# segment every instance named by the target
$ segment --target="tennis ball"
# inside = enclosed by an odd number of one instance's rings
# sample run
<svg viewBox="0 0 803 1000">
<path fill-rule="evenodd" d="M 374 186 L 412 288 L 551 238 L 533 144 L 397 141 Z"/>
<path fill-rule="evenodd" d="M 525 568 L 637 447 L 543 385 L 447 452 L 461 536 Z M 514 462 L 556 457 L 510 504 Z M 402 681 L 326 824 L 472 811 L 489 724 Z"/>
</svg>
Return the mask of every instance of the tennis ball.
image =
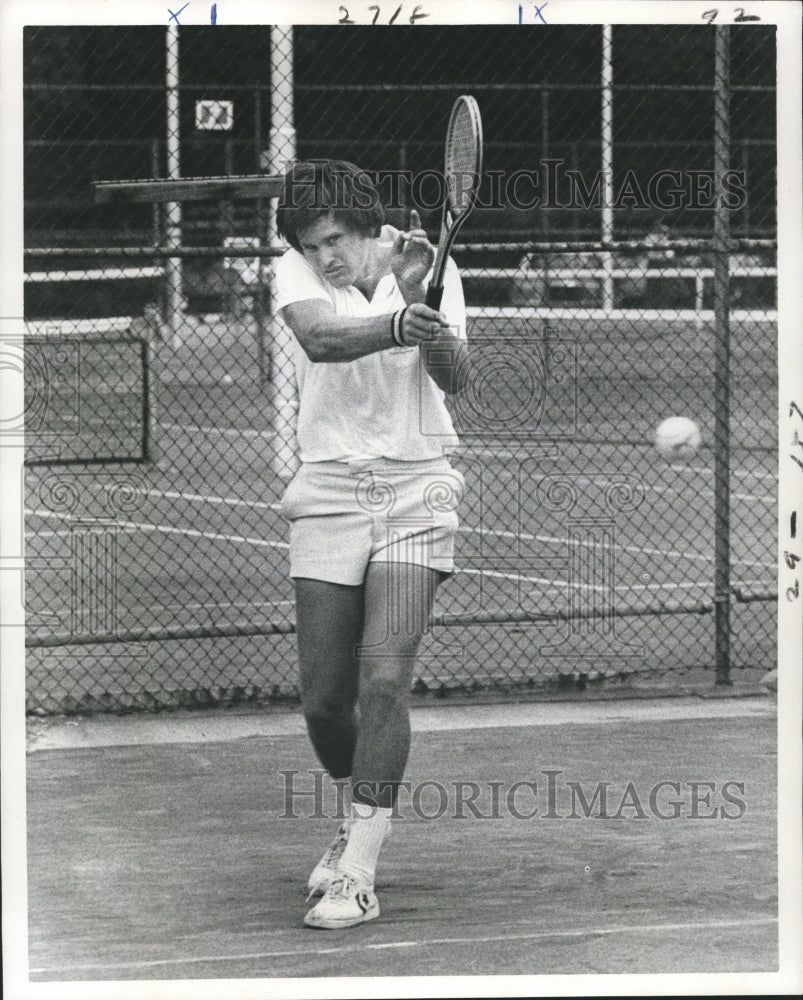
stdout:
<svg viewBox="0 0 803 1000">
<path fill-rule="evenodd" d="M 655 446 L 661 456 L 667 460 L 686 459 L 693 457 L 699 448 L 702 441 L 700 429 L 694 421 L 689 418 L 680 416 L 673 416 L 662 421 L 656 429 L 654 438 Z"/>
</svg>

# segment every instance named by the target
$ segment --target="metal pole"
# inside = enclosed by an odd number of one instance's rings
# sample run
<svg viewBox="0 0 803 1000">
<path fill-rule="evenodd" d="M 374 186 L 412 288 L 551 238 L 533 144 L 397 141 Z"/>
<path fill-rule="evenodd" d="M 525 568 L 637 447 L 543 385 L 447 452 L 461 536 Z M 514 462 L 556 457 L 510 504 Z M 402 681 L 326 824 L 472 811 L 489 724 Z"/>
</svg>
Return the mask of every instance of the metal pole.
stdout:
<svg viewBox="0 0 803 1000">
<path fill-rule="evenodd" d="M 715 558 L 714 600 L 715 606 L 715 681 L 717 685 L 730 685 L 730 604 L 731 600 L 730 555 L 730 406 L 729 248 L 730 226 L 728 209 L 720 200 L 714 213 L 714 272 L 713 285 L 715 322 L 714 393 L 715 415 L 714 440 Z M 721 178 L 730 165 L 729 98 L 729 27 L 720 25 L 715 28 L 714 133 L 714 175 Z"/>
<path fill-rule="evenodd" d="M 160 216 L 161 206 L 158 202 L 154 202 L 152 212 L 152 241 L 155 246 L 160 244 L 161 230 L 161 223 Z M 160 175 L 159 138 L 153 137 L 151 141 L 151 176 L 157 179 Z"/>
<path fill-rule="evenodd" d="M 550 91 L 548 86 L 544 86 L 541 91 L 541 156 L 544 161 L 550 156 L 550 118 L 549 113 Z M 541 221 L 541 229 L 544 239 L 548 238 L 550 228 L 549 215 L 545 207 L 542 204 L 540 213 Z"/>
<path fill-rule="evenodd" d="M 297 408 L 293 340 L 289 330 L 280 318 L 274 316 L 270 349 L 273 398 L 274 428 L 276 432 L 273 466 L 275 474 L 283 480 L 289 480 L 294 475 L 299 463 L 296 446 L 296 426 Z M 271 31 L 271 124 L 268 157 L 268 170 L 272 173 L 283 173 L 296 157 L 296 135 L 294 125 L 293 50 L 293 28 L 289 26 L 272 26 Z M 271 198 L 268 216 L 268 239 L 270 247 L 281 247 L 276 226 L 276 200 Z M 270 303 L 275 300 L 273 285 L 273 268 L 270 269 Z"/>
<path fill-rule="evenodd" d="M 257 282 L 255 294 L 255 307 L 258 379 L 260 388 L 264 388 L 270 382 L 270 359 L 266 352 L 265 280 L 263 259 L 259 258 L 257 264 Z M 262 92 L 258 83 L 254 91 L 254 155 L 256 172 L 261 171 L 262 141 Z M 261 242 L 264 237 L 262 231 L 262 221 L 264 217 L 264 203 L 262 198 L 257 198 L 254 204 L 254 224 L 257 240 Z"/>
<path fill-rule="evenodd" d="M 166 156 L 167 178 L 172 179 L 180 178 L 180 125 L 179 102 L 179 43 L 178 24 L 167 25 L 166 48 Z M 179 345 L 179 328 L 184 310 L 181 262 L 180 258 L 169 258 L 166 262 L 167 304 L 167 325 L 172 330 L 174 347 Z M 178 201 L 165 204 L 166 228 L 166 243 L 169 248 L 176 248 L 181 246 L 181 206 Z"/>
<path fill-rule="evenodd" d="M 613 195 L 613 75 L 612 25 L 602 25 L 601 101 L 601 165 L 603 181 L 602 189 L 603 195 L 601 222 L 601 235 L 603 241 L 612 241 L 614 234 Z M 604 272 L 602 294 L 602 306 L 604 311 L 609 312 L 614 308 L 614 282 L 613 278 L 614 258 L 612 252 L 605 252 L 603 259 Z"/>
</svg>

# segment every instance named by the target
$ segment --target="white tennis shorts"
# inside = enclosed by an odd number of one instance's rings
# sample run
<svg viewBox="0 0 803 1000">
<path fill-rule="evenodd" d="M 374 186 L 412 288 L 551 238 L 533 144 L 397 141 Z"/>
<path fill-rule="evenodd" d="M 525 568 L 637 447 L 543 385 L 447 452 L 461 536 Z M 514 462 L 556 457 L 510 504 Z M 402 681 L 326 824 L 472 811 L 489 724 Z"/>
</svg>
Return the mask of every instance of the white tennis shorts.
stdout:
<svg viewBox="0 0 803 1000">
<path fill-rule="evenodd" d="M 454 571 L 454 540 L 458 525 L 457 510 L 464 491 L 464 478 L 445 458 L 421 462 L 400 462 L 381 459 L 368 468 L 339 462 L 304 463 L 285 491 L 280 511 L 290 523 L 290 551 L 291 575 L 349 585 L 361 585 L 371 562 L 411 563 L 428 567 L 447 575 Z"/>
</svg>

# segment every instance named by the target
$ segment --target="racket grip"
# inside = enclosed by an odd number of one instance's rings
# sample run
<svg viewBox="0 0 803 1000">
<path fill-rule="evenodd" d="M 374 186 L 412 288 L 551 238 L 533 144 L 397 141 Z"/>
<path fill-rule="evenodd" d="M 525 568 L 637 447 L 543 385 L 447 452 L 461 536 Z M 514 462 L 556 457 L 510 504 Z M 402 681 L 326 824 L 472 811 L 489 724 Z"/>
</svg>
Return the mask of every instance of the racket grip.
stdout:
<svg viewBox="0 0 803 1000">
<path fill-rule="evenodd" d="M 437 310 L 440 308 L 443 292 L 443 286 L 439 287 L 429 283 L 426 294 L 425 305 L 430 308 Z"/>
</svg>

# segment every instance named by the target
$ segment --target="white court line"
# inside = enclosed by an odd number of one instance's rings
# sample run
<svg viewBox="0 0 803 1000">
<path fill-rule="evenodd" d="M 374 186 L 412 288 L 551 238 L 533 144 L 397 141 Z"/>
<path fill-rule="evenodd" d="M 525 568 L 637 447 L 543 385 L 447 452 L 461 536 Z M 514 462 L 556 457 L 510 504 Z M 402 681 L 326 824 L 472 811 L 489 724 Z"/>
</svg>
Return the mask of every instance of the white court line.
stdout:
<svg viewBox="0 0 803 1000">
<path fill-rule="evenodd" d="M 212 494 L 206 495 L 174 491 L 167 491 L 150 488 L 132 488 L 130 492 L 140 495 L 207 503 L 236 507 L 241 506 L 256 509 L 280 510 L 281 505 L 277 503 L 268 503 L 263 501 L 245 500 L 237 498 L 221 497 Z M 112 491 L 116 487 L 106 484 L 95 484 L 92 488 Z"/>
<path fill-rule="evenodd" d="M 122 969 L 142 969 L 191 964 L 250 961 L 277 958 L 359 953 L 386 950 L 393 948 L 423 948 L 438 946 L 463 944 L 480 945 L 484 943 L 532 940 L 572 940 L 634 934 L 663 934 L 685 931 L 743 929 L 777 925 L 777 918 L 767 917 L 738 920 L 722 920 L 653 924 L 620 925 L 546 930 L 518 933 L 402 940 L 396 941 L 352 944 L 325 948 L 315 948 L 310 945 L 300 949 L 230 954 L 207 955 L 123 962 L 66 965 L 51 967 L 33 967 L 28 970 L 31 975 Z M 515 923 L 514 927 L 521 927 L 521 923 Z"/>
<path fill-rule="evenodd" d="M 731 475 L 739 475 L 748 478 L 766 479 L 775 482 L 779 481 L 777 473 L 767 473 L 754 470 L 740 469 L 731 470 Z M 691 466 L 672 463 L 671 467 L 674 471 L 687 472 L 713 477 L 715 474 L 713 470 L 707 467 Z"/>
<path fill-rule="evenodd" d="M 482 576 L 509 580 L 517 582 L 531 583 L 563 589 L 569 588 L 607 593 L 612 590 L 617 594 L 623 594 L 640 591 L 710 589 L 711 580 L 698 581 L 672 582 L 649 584 L 636 584 L 611 587 L 607 584 L 589 584 L 572 581 L 566 581 L 527 576 L 511 572 L 455 567 L 455 574 Z M 766 586 L 774 586 L 773 581 L 755 580 L 733 581 L 732 586 L 739 587 Z"/>
<path fill-rule="evenodd" d="M 214 434 L 225 436 L 241 436 L 247 438 L 257 438 L 270 439 L 276 437 L 277 431 L 242 428 L 219 428 L 210 426 L 194 425 L 187 425 L 164 423 L 158 425 L 163 429 L 177 430 L 195 433 Z"/>
<path fill-rule="evenodd" d="M 289 543 L 272 541 L 244 536 L 205 532 L 194 529 L 180 528 L 136 522 L 115 522 L 115 526 L 125 528 L 130 531 L 138 530 L 181 535 L 188 537 L 198 537 L 210 540 L 249 544 L 259 547 L 282 548 L 289 549 Z M 559 589 L 573 588 L 587 591 L 610 592 L 608 584 L 591 584 L 520 575 L 520 573 L 456 567 L 455 574 L 482 576 L 508 580 L 518 583 L 531 583 Z M 613 588 L 615 593 L 626 593 L 638 591 L 681 590 L 710 587 L 710 581 L 646 584 L 627 585 Z M 50 511 L 25 510 L 28 514 L 65 519 L 70 518 L 69 514 Z M 30 533 L 37 537 L 56 536 L 66 537 L 69 532 L 41 531 Z M 734 586 L 768 586 L 768 581 L 735 581 Z"/>
<path fill-rule="evenodd" d="M 608 592 L 610 588 L 606 585 L 597 585 L 526 576 L 515 573 L 469 568 L 455 567 L 455 574 L 484 576 L 520 582 L 538 583 L 543 586 L 564 589 L 568 587 L 601 592 Z M 191 608 L 195 609 L 232 607 L 251 608 L 271 607 L 296 603 L 290 600 L 275 601 L 187 603 L 183 602 L 145 606 L 148 610 L 158 608 Z M 626 593 L 634 591 L 644 591 L 707 588 L 711 585 L 709 580 L 700 582 L 669 582 L 653 584 L 632 584 L 613 588 L 615 593 Z M 766 580 L 737 580 L 732 584 L 737 587 L 772 587 L 774 582 Z M 37 537 L 69 537 L 71 531 L 46 530 L 29 533 Z M 243 541 L 252 541 L 239 536 L 215 536 Z M 287 543 L 276 543 L 262 542 L 262 544 L 280 547 Z M 156 529 L 167 531 L 179 529 Z"/>
<path fill-rule="evenodd" d="M 479 576 L 509 580 L 520 583 L 530 583 L 553 587 L 560 589 L 575 589 L 608 593 L 612 589 L 608 584 L 592 584 L 543 578 L 523 575 L 515 572 L 506 572 L 490 570 L 456 567 L 455 574 L 459 574 Z M 637 590 L 689 589 L 710 587 L 710 581 L 651 584 L 636 585 L 612 588 L 615 592 L 627 592 Z"/>
<path fill-rule="evenodd" d="M 131 491 L 136 494 L 196 502 L 204 502 L 235 507 L 240 506 L 256 509 L 280 510 L 281 504 L 209 495 L 137 488 Z M 458 531 L 465 533 L 513 538 L 557 544 L 567 544 L 568 538 L 512 532 L 496 529 L 461 526 Z M 672 558 L 681 558 L 694 561 L 714 562 L 713 556 L 636 546 L 616 545 L 616 549 L 633 553 L 653 555 Z M 758 566 L 774 568 L 776 563 L 754 560 L 733 560 L 733 565 Z M 95 488 L 109 490 L 113 488 L 104 484 L 98 484 Z M 580 541 L 581 546 L 594 544 Z"/>
<path fill-rule="evenodd" d="M 295 600 L 285 599 L 270 601 L 244 601 L 220 602 L 216 601 L 200 602 L 179 602 L 163 603 L 147 606 L 138 606 L 146 610 L 197 610 L 234 608 L 239 609 L 258 609 L 266 607 L 295 606 Z"/>
<path fill-rule="evenodd" d="M 289 543 L 244 536 L 202 531 L 195 529 L 152 524 L 145 522 L 121 521 L 115 521 L 113 526 L 133 530 L 140 530 L 146 532 L 155 532 L 165 534 L 176 534 L 188 537 L 204 538 L 208 540 L 247 544 L 262 547 L 289 549 Z M 71 514 L 44 510 L 31 510 L 26 508 L 26 514 L 52 518 L 69 519 Z M 42 536 L 43 532 L 33 533 Z"/>
<path fill-rule="evenodd" d="M 553 544 L 575 544 L 593 546 L 594 542 L 557 536 L 535 535 L 523 532 L 511 532 L 494 529 L 460 526 L 458 532 L 511 538 L 532 541 L 538 541 Z M 678 558 L 709 563 L 714 563 L 714 556 L 637 546 L 615 544 L 613 550 L 641 554 L 656 555 L 661 557 Z M 757 566 L 775 569 L 777 563 L 768 561 L 733 559 L 731 565 Z"/>
<path fill-rule="evenodd" d="M 691 484 L 681 489 L 662 485 L 650 485 L 642 483 L 642 487 L 646 492 L 657 493 L 664 496 L 677 496 L 686 497 L 693 488 Z M 617 486 L 616 482 L 607 477 L 599 476 L 578 476 L 568 473 L 571 482 L 584 485 Z M 736 499 L 772 504 L 777 503 L 777 497 L 772 495 L 759 495 L 739 493 L 732 493 L 731 496 Z M 499 452 L 493 452 L 494 457 L 502 457 Z M 521 458 L 526 456 L 518 455 L 513 455 L 514 458 Z"/>
</svg>

